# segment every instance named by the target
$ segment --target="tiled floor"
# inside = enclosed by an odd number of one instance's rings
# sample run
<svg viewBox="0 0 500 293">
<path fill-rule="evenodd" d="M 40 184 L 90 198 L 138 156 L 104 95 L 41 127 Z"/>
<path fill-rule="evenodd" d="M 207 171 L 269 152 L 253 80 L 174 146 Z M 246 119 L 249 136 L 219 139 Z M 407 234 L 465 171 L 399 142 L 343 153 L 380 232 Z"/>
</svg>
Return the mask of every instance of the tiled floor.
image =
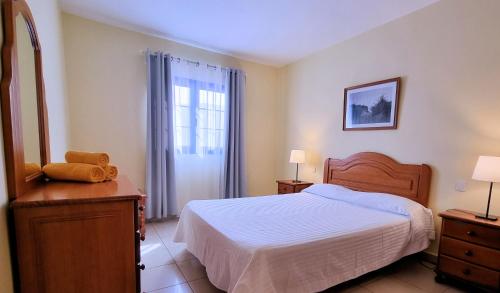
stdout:
<svg viewBox="0 0 500 293">
<path fill-rule="evenodd" d="M 141 283 L 143 292 L 167 293 L 197 293 L 222 292 L 213 286 L 207 278 L 205 270 L 195 257 L 188 252 L 183 244 L 172 243 L 171 239 L 177 223 L 176 219 L 166 222 L 147 224 L 146 241 L 142 242 L 141 247 L 142 260 L 146 267 L 141 276 Z M 406 258 L 390 266 L 337 286 L 324 292 L 379 293 L 414 293 L 423 292 L 438 293 L 467 292 L 456 288 L 441 284 L 435 282 L 431 264 L 420 263 L 416 258 Z"/>
</svg>

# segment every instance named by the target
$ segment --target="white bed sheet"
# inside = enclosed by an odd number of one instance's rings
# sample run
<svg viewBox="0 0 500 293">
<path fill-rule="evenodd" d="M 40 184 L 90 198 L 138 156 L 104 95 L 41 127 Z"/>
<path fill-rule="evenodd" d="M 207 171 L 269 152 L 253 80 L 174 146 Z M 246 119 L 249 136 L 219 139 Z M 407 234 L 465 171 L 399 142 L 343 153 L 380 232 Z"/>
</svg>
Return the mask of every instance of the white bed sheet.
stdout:
<svg viewBox="0 0 500 293">
<path fill-rule="evenodd" d="M 363 207 L 309 193 L 299 193 L 291 195 L 277 195 L 239 199 L 190 201 L 182 211 L 177 229 L 173 240 L 177 242 L 185 242 L 189 251 L 195 255 L 206 268 L 209 279 L 217 288 L 230 292 L 317 292 L 387 265 L 405 256 L 426 249 L 430 242 L 428 233 L 422 233 L 422 227 L 416 229 L 410 224 L 417 220 L 410 217 Z M 429 217 L 417 213 L 414 217 Z M 420 222 L 430 222 L 426 219 Z"/>
</svg>

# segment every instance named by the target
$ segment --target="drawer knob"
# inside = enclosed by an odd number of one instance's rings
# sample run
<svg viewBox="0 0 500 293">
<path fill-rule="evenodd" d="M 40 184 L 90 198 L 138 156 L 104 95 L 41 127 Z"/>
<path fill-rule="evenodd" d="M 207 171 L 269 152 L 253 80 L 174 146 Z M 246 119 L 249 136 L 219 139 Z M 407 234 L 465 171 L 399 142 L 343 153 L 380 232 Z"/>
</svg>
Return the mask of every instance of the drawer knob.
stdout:
<svg viewBox="0 0 500 293">
<path fill-rule="evenodd" d="M 467 250 L 463 253 L 467 256 L 472 256 L 473 254 L 473 252 L 471 250 Z"/>
<path fill-rule="evenodd" d="M 467 268 L 465 269 L 461 272 L 465 275 L 470 275 L 471 273 L 470 269 Z"/>
<path fill-rule="evenodd" d="M 144 205 L 143 207 L 142 205 L 138 207 L 139 211 L 144 211 Z"/>
<path fill-rule="evenodd" d="M 140 264 L 140 266 L 138 263 L 138 268 L 141 270 L 145 270 L 145 265 L 144 264 Z"/>
<path fill-rule="evenodd" d="M 465 233 L 469 236 L 473 236 L 477 234 L 473 231 L 471 230 L 469 231 L 468 231 Z"/>
</svg>

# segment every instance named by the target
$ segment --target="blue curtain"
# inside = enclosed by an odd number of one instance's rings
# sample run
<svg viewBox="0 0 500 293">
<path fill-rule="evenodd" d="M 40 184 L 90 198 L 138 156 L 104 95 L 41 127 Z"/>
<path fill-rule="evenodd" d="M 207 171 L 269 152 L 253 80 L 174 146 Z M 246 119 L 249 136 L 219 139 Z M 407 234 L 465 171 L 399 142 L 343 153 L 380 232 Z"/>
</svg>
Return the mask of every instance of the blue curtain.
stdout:
<svg viewBox="0 0 500 293">
<path fill-rule="evenodd" d="M 228 111 L 226 126 L 226 137 L 224 157 L 223 198 L 230 198 L 243 197 L 246 193 L 245 155 L 244 140 L 244 105 L 245 97 L 246 77 L 244 72 L 240 70 L 227 68 L 227 99 L 228 103 L 227 107 Z"/>
<path fill-rule="evenodd" d="M 163 219 L 170 215 L 174 215 L 177 209 L 176 205 L 174 163 L 173 112 L 171 77 L 170 55 L 161 53 L 151 53 L 149 50 L 146 54 L 147 64 L 147 131 L 146 188 L 147 197 L 146 217 L 149 219 Z"/>
</svg>

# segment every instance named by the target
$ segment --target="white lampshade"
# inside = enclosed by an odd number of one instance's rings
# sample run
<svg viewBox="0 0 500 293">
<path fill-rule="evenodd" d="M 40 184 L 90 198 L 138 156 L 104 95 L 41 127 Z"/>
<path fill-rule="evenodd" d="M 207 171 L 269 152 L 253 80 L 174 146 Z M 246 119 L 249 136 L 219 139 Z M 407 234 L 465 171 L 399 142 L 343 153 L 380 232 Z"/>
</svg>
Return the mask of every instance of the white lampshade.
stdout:
<svg viewBox="0 0 500 293">
<path fill-rule="evenodd" d="M 472 178 L 473 179 L 481 181 L 494 182 L 500 182 L 500 157 L 486 156 L 480 156 L 477 162 L 473 173 Z"/>
<path fill-rule="evenodd" d="M 305 163 L 305 151 L 303 150 L 292 150 L 290 156 L 290 163 Z"/>
</svg>

